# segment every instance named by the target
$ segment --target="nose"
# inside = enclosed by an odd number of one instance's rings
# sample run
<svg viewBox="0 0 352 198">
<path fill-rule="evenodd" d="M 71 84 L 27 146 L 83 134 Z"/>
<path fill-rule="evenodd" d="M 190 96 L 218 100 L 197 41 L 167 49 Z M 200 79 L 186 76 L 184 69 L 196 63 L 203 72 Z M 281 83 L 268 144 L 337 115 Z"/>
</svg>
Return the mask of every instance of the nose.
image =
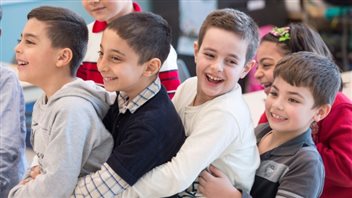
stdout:
<svg viewBox="0 0 352 198">
<path fill-rule="evenodd" d="M 283 103 L 283 99 L 282 99 L 279 97 L 278 97 L 274 99 L 273 98 L 272 107 L 279 110 L 283 110 L 284 108 Z"/>
<path fill-rule="evenodd" d="M 212 69 L 216 71 L 217 72 L 222 72 L 224 68 L 224 62 L 221 60 L 217 60 L 219 61 L 215 61 L 212 65 Z"/>
<path fill-rule="evenodd" d="M 263 76 L 263 70 L 258 66 L 255 71 L 254 76 L 257 80 L 260 80 Z"/>
<path fill-rule="evenodd" d="M 102 73 L 107 72 L 109 68 L 107 65 L 106 61 L 105 60 L 104 56 L 101 57 L 100 56 L 97 62 L 97 67 L 99 72 Z"/>
<path fill-rule="evenodd" d="M 19 42 L 18 43 L 15 47 L 14 49 L 16 53 L 21 53 L 22 49 L 21 46 L 21 41 Z"/>
</svg>

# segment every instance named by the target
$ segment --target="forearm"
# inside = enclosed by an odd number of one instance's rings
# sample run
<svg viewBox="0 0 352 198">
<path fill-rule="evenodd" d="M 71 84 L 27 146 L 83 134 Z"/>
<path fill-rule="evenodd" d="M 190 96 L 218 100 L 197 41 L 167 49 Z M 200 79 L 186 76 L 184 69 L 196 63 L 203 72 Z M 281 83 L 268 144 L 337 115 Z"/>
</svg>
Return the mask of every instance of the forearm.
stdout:
<svg viewBox="0 0 352 198">
<path fill-rule="evenodd" d="M 77 180 L 78 179 L 61 181 L 55 177 L 51 175 L 46 174 L 44 175 L 40 175 L 35 178 L 37 179 L 29 179 L 28 183 L 24 184 L 19 184 L 14 187 L 10 192 L 9 194 L 9 198 L 22 197 L 30 198 L 47 197 L 69 197 L 74 188 L 74 184 Z"/>
<path fill-rule="evenodd" d="M 173 195 L 182 191 L 189 187 L 203 169 L 204 169 L 220 156 L 223 151 L 227 148 L 234 138 L 233 130 L 232 130 L 227 127 L 235 127 L 231 124 L 231 126 L 225 124 L 222 126 L 214 126 L 214 128 L 203 129 L 197 128 L 193 134 L 188 137 L 178 153 L 171 161 L 156 168 L 149 172 L 138 181 L 133 187 L 139 196 L 148 197 L 164 197 Z M 224 117 L 225 123 L 233 123 L 225 119 Z M 222 133 L 218 132 L 222 130 Z"/>
</svg>

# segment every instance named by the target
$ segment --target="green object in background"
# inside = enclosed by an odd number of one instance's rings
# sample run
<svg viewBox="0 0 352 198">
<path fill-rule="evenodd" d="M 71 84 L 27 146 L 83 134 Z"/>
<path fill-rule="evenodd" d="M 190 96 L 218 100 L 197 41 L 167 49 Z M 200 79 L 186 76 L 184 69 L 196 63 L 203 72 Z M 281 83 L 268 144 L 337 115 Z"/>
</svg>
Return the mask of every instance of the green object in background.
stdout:
<svg viewBox="0 0 352 198">
<path fill-rule="evenodd" d="M 325 18 L 329 20 L 331 20 L 336 17 L 341 16 L 348 13 L 348 11 L 351 11 L 352 13 L 352 7 L 348 6 L 343 6 L 345 7 L 340 6 L 342 7 L 330 7 L 326 9 L 325 14 Z"/>
</svg>

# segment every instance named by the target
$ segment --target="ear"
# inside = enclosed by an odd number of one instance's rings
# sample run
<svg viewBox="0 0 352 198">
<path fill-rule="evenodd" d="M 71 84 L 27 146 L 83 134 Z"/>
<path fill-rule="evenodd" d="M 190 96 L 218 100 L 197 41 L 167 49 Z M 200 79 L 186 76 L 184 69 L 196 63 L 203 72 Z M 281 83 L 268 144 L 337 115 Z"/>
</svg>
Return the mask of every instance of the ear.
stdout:
<svg viewBox="0 0 352 198">
<path fill-rule="evenodd" d="M 197 65 L 197 57 L 199 50 L 198 41 L 195 41 L 194 44 L 194 60 Z"/>
<path fill-rule="evenodd" d="M 241 79 L 243 79 L 248 73 L 256 64 L 256 61 L 253 59 L 247 63 L 244 67 L 241 75 Z"/>
<path fill-rule="evenodd" d="M 57 67 L 62 67 L 68 65 L 69 65 L 70 61 L 72 60 L 73 56 L 72 50 L 68 48 L 64 48 L 60 50 L 59 50 L 57 59 L 56 64 Z"/>
<path fill-rule="evenodd" d="M 158 74 L 159 71 L 161 66 L 161 62 L 159 58 L 152 58 L 152 59 L 145 63 L 144 64 L 146 67 L 144 72 L 143 75 L 147 77 L 150 77 L 155 75 Z"/>
<path fill-rule="evenodd" d="M 313 118 L 315 122 L 318 122 L 326 117 L 329 113 L 331 109 L 331 105 L 329 104 L 325 104 L 317 108 L 317 110 Z"/>
</svg>

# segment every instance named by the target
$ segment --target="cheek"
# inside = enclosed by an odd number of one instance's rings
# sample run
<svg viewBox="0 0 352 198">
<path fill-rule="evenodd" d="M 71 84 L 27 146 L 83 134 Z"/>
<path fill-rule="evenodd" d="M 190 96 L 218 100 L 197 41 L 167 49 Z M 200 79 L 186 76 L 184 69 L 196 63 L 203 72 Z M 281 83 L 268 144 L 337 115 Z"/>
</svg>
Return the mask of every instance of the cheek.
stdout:
<svg viewBox="0 0 352 198">
<path fill-rule="evenodd" d="M 244 69 L 239 67 L 236 68 L 228 67 L 225 66 L 224 71 L 226 75 L 229 80 L 230 83 L 237 83 L 237 82 L 243 73 L 244 71 Z"/>
<path fill-rule="evenodd" d="M 268 96 L 265 100 L 265 110 L 269 110 L 271 106 L 272 102 L 272 101 Z"/>
<path fill-rule="evenodd" d="M 205 65 L 206 65 L 204 61 L 201 59 L 197 59 L 196 68 L 196 73 L 199 74 L 201 74 L 199 73 L 205 69 Z"/>
<path fill-rule="evenodd" d="M 119 13 L 120 13 L 120 10 L 119 5 L 115 5 L 119 3 L 116 3 L 114 0 L 113 2 L 109 2 L 104 5 L 107 9 L 109 12 L 108 11 L 109 15 L 110 16 L 114 16 Z"/>
<path fill-rule="evenodd" d="M 273 79 L 273 75 L 275 67 L 272 67 L 272 68 L 266 71 L 266 75 L 267 79 L 271 81 L 272 83 Z"/>
<path fill-rule="evenodd" d="M 141 74 L 141 71 L 139 70 L 134 69 L 130 67 L 128 67 L 124 69 L 119 72 L 122 77 L 123 75 L 123 77 L 128 79 L 129 80 L 133 81 L 138 78 Z"/>
</svg>

